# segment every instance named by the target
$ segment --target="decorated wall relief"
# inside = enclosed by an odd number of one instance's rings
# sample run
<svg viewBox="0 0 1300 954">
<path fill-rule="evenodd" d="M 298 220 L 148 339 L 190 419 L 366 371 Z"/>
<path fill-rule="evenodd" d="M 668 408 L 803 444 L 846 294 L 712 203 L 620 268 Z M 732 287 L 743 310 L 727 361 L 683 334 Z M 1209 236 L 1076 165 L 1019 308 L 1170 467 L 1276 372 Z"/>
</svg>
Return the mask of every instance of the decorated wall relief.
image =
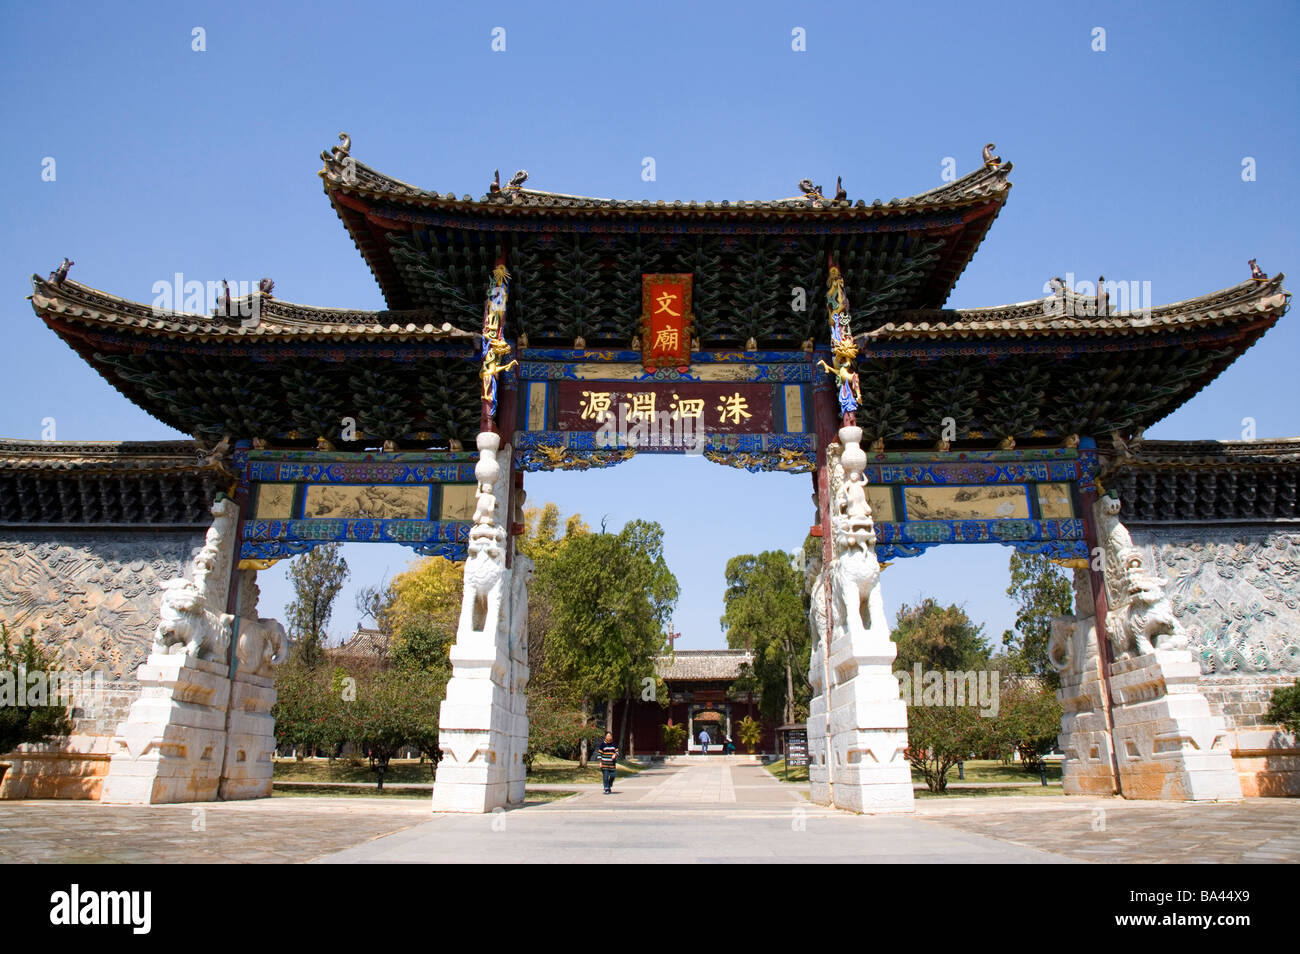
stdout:
<svg viewBox="0 0 1300 954">
<path fill-rule="evenodd" d="M 1269 529 L 1252 530 L 1240 527 L 1221 530 L 1202 529 L 1191 539 L 1185 530 L 1133 530 L 1134 541 L 1150 555 L 1158 573 L 1167 580 L 1166 590 L 1173 612 L 1188 633 L 1190 647 L 1204 674 L 1231 675 L 1250 673 L 1300 673 L 1300 582 L 1300 533 Z"/>
<path fill-rule="evenodd" d="M 0 618 L 13 634 L 33 630 L 41 642 L 58 649 L 63 665 L 76 671 L 103 671 L 107 680 L 130 679 L 151 650 L 156 624 L 159 584 L 179 577 L 205 539 L 202 532 L 170 532 L 151 530 L 146 538 L 131 539 L 120 532 L 8 532 L 0 541 Z"/>
</svg>

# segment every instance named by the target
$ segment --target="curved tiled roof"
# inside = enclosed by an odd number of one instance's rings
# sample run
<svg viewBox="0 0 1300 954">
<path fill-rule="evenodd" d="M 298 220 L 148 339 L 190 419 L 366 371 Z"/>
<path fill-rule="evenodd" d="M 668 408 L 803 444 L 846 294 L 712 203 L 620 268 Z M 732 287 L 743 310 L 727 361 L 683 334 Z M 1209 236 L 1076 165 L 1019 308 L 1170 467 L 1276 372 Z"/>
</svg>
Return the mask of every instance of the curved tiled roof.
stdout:
<svg viewBox="0 0 1300 954">
<path fill-rule="evenodd" d="M 1133 449 L 1132 456 L 1115 460 L 1112 465 L 1118 468 L 1165 468 L 1185 466 L 1270 466 L 1300 463 L 1300 437 L 1246 441 L 1178 441 L 1144 440 Z"/>
<path fill-rule="evenodd" d="M 656 672 L 666 681 L 729 681 L 738 678 L 742 664 L 752 664 L 753 656 L 751 652 L 734 650 L 702 650 L 692 651 L 683 650 L 655 657 Z"/>
<path fill-rule="evenodd" d="M 1250 280 L 1227 289 L 1138 312 L 1121 312 L 1100 316 L 1081 313 L 1093 307 L 1096 299 L 1067 293 L 1063 316 L 1047 313 L 1053 297 L 1012 304 L 979 308 L 904 312 L 903 319 L 858 336 L 860 346 L 905 340 L 938 338 L 1105 335 L 1147 335 L 1279 316 L 1288 308 L 1290 294 L 1282 288 L 1284 274 L 1262 281 Z M 67 280 L 59 285 L 33 274 L 33 305 L 37 312 L 89 324 L 148 332 L 160 336 L 205 339 L 232 338 L 318 339 L 322 336 L 364 340 L 420 338 L 431 339 L 474 339 L 475 333 L 428 321 L 430 311 L 363 311 L 305 306 L 258 294 L 261 320 L 247 328 L 237 318 L 166 312 Z"/>
<path fill-rule="evenodd" d="M 1279 315 L 1287 309 L 1290 295 L 1282 287 L 1283 273 L 1266 280 L 1249 280 L 1225 290 L 1144 310 L 1096 315 L 1096 298 L 1067 292 L 1063 298 L 1048 297 L 1014 304 L 970 309 L 941 309 L 903 312 L 899 319 L 858 337 L 861 343 L 917 338 L 1014 337 L 1025 335 L 1143 335 L 1222 324 L 1273 314 Z"/>
<path fill-rule="evenodd" d="M 1012 163 L 981 164 L 975 171 L 936 188 L 904 198 L 849 201 L 808 195 L 773 199 L 704 201 L 594 198 L 506 186 L 479 198 L 422 188 L 383 174 L 340 150 L 321 154 L 325 164 L 320 173 L 326 194 L 391 305 L 404 308 L 429 303 L 403 281 L 403 269 L 392 259 L 391 234 L 429 229 L 437 235 L 433 245 L 488 244 L 498 253 L 516 238 L 543 230 L 594 232 L 622 235 L 638 232 L 743 232 L 767 235 L 770 242 L 785 241 L 796 235 L 834 234 L 835 238 L 854 241 L 868 237 L 925 236 L 942 241 L 942 255 L 901 305 L 942 306 L 1010 194 Z"/>
<path fill-rule="evenodd" d="M 328 155 L 320 174 L 327 192 L 337 191 L 408 204 L 462 210 L 489 207 L 495 210 L 528 214 L 552 212 L 574 213 L 619 211 L 631 214 L 715 216 L 722 217 L 760 213 L 805 213 L 853 218 L 877 217 L 912 212 L 941 210 L 1004 198 L 1012 185 L 1007 178 L 1013 167 L 1011 162 L 982 167 L 947 184 L 909 197 L 868 202 L 861 200 L 810 199 L 806 196 L 761 200 L 629 200 L 589 197 L 506 187 L 475 200 L 469 195 L 423 189 L 384 174 L 348 156 Z"/>
<path fill-rule="evenodd" d="M 168 441 L 88 442 L 62 441 L 31 441 L 0 439 L 0 471 L 73 471 L 83 473 L 183 470 L 202 470 L 210 468 L 197 442 L 190 440 Z"/>
<path fill-rule="evenodd" d="M 232 338 L 258 338 L 288 340 L 328 336 L 346 340 L 401 339 L 411 337 L 438 339 L 474 338 L 477 334 L 458 329 L 443 321 L 434 325 L 430 311 L 370 311 L 315 307 L 291 303 L 258 292 L 249 298 L 231 300 L 235 313 L 257 314 L 257 322 L 246 325 L 239 318 L 158 310 L 151 306 L 115 296 L 67 279 L 58 284 L 33 274 L 33 306 L 40 315 L 56 315 L 76 322 L 150 332 L 160 336 L 205 339 Z"/>
</svg>

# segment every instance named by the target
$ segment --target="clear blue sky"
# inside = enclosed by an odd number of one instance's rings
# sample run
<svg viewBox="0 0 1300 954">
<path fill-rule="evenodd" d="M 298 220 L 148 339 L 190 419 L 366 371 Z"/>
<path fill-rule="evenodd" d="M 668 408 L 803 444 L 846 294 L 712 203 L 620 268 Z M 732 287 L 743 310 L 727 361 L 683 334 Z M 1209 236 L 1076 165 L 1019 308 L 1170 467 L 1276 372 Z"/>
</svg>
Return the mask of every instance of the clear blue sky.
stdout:
<svg viewBox="0 0 1300 954">
<path fill-rule="evenodd" d="M 10 144 L 0 155 L 6 229 L 0 235 L 0 301 L 7 302 L 0 436 L 39 438 L 42 418 L 55 417 L 59 440 L 154 439 L 177 436 L 118 395 L 36 319 L 26 301 L 31 271 L 48 272 L 67 254 L 77 281 L 147 302 L 154 282 L 181 272 L 199 280 L 275 278 L 277 296 L 314 305 L 383 307 L 373 279 L 320 190 L 318 153 L 346 129 L 359 160 L 426 188 L 482 195 L 494 169 L 527 168 L 536 189 L 637 199 L 787 197 L 804 175 L 828 186 L 841 174 L 851 197 L 891 199 L 937 186 L 945 156 L 967 173 L 990 138 L 1015 166 L 1011 199 L 949 301 L 959 307 L 1033 299 L 1051 274 L 1150 282 L 1155 304 L 1178 300 L 1241 282 L 1253 256 L 1267 272 L 1300 272 L 1297 61 L 1300 9 L 1294 2 L 1253 4 L 1248 11 L 1217 3 L 996 4 L 621 3 L 405 4 L 216 4 L 9 4 L 0 12 L 1 116 Z M 807 477 L 748 475 L 695 459 L 643 457 L 602 474 L 529 476 L 529 496 L 616 528 L 634 516 L 660 520 L 666 528 L 668 557 L 684 588 L 677 616 L 684 649 L 718 646 L 723 565 L 734 553 L 798 546 L 813 518 Z M 1243 417 L 1254 417 L 1259 437 L 1300 435 L 1297 317 L 1291 314 L 1207 390 L 1149 432 L 1148 437 L 1238 439 Z M 995 637 L 1013 621 L 1006 590 L 1008 549 L 954 547 L 890 567 L 883 580 L 890 611 L 925 594 L 960 603 Z M 409 555 L 397 547 L 348 547 L 356 584 L 401 571 Z M 278 614 L 288 594 L 281 567 L 264 574 L 264 614 Z M 350 591 L 339 604 L 335 634 L 355 623 Z M 505 28 L 506 51 L 491 51 L 493 27 Z M 1257 181 L 1242 182 L 1243 158 L 1255 159 Z M 191 50 L 193 28 L 206 30 L 206 52 Z M 56 181 L 41 181 L 43 158 L 56 160 Z M 640 178 L 645 156 L 656 159 L 656 181 Z M 1105 52 L 1092 51 L 1094 27 L 1105 29 Z M 792 50 L 793 29 L 805 30 L 806 51 Z"/>
</svg>

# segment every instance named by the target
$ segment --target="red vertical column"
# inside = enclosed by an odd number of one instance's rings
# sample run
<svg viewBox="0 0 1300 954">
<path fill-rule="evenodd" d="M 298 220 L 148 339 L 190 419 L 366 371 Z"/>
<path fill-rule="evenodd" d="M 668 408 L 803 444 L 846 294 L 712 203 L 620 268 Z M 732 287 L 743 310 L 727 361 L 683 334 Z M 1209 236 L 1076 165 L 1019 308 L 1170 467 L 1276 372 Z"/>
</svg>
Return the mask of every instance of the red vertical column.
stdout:
<svg viewBox="0 0 1300 954">
<path fill-rule="evenodd" d="M 1081 446 L 1079 497 L 1084 527 L 1085 544 L 1087 548 L 1088 573 L 1094 600 L 1095 624 L 1100 678 L 1103 691 L 1103 712 L 1109 738 L 1109 752 L 1116 793 L 1122 795 L 1122 785 L 1113 736 L 1112 701 L 1109 677 L 1110 667 L 1114 660 L 1112 647 L 1106 632 L 1108 601 L 1104 576 L 1097 555 L 1101 549 L 1094 508 L 1099 498 L 1095 475 L 1096 464 L 1095 450 L 1090 446 Z M 1093 445 L 1092 440 L 1084 440 L 1080 445 Z"/>
</svg>

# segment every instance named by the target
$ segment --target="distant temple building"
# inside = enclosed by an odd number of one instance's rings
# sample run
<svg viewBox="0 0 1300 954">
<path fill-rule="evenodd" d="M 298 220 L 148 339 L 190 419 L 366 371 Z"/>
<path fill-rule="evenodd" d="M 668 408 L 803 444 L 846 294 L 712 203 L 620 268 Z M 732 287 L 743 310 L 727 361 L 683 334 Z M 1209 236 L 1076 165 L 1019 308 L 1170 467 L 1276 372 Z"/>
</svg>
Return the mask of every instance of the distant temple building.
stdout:
<svg viewBox="0 0 1300 954">
<path fill-rule="evenodd" d="M 331 664 L 345 665 L 349 662 L 381 664 L 391 661 L 391 651 L 390 638 L 379 629 L 358 627 L 353 635 L 337 647 L 328 647 L 323 651 Z"/>
<path fill-rule="evenodd" d="M 706 729 L 711 739 L 710 754 L 722 752 L 722 744 L 728 736 L 736 743 L 737 751 L 744 751 L 737 737 L 739 723 L 748 716 L 763 724 L 763 737 L 755 751 L 770 752 L 775 750 L 775 724 L 760 717 L 757 694 L 733 691 L 733 683 L 740 677 L 742 665 L 752 663 L 754 657 L 747 650 L 682 650 L 655 657 L 656 670 L 667 686 L 670 701 L 666 707 L 656 700 L 637 700 L 631 703 L 627 747 L 629 753 L 641 756 L 701 753 L 700 733 Z M 686 744 L 669 751 L 665 745 L 662 728 L 669 724 L 686 726 L 688 734 Z M 621 731 L 625 707 L 621 702 L 615 705 L 614 731 Z"/>
</svg>

